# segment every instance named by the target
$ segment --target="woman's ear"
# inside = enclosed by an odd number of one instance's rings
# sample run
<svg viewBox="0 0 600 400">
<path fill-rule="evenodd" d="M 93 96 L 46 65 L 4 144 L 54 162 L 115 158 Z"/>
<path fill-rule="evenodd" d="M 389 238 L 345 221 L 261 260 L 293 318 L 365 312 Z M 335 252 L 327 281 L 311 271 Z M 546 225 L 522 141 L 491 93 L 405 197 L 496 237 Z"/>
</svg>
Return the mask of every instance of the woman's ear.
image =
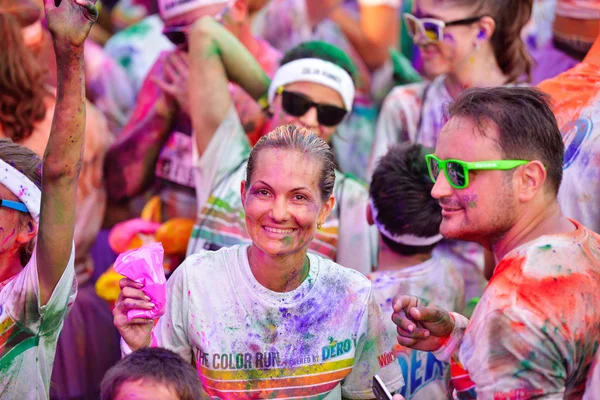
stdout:
<svg viewBox="0 0 600 400">
<path fill-rule="evenodd" d="M 30 215 L 27 215 L 27 217 L 21 219 L 19 231 L 16 240 L 19 244 L 24 244 L 28 243 L 36 237 L 38 232 L 38 227 L 36 223 L 35 223 Z"/>
<path fill-rule="evenodd" d="M 331 195 L 327 201 L 322 205 L 317 221 L 317 225 L 321 225 L 326 221 L 332 210 L 335 204 L 335 199 L 333 195 Z"/>
<path fill-rule="evenodd" d="M 488 16 L 483 16 L 479 22 L 479 31 L 476 39 L 482 43 L 490 40 L 494 33 L 496 28 L 496 23 L 494 19 Z"/>
<path fill-rule="evenodd" d="M 247 189 L 246 184 L 246 180 L 242 180 L 241 183 L 240 187 L 240 191 L 242 206 L 243 207 L 245 208 L 245 201 Z"/>
</svg>

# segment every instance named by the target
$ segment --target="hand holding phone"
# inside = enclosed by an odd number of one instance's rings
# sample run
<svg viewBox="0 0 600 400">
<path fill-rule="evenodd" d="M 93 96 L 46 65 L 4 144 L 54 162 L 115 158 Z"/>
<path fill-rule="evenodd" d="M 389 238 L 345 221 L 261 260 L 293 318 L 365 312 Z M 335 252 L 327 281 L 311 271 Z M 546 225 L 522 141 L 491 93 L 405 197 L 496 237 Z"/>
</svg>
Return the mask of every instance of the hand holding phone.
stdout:
<svg viewBox="0 0 600 400">
<path fill-rule="evenodd" d="M 376 374 L 373 378 L 373 392 L 375 396 L 376 400 L 392 400 L 392 395 L 384 384 L 380 377 Z"/>
</svg>

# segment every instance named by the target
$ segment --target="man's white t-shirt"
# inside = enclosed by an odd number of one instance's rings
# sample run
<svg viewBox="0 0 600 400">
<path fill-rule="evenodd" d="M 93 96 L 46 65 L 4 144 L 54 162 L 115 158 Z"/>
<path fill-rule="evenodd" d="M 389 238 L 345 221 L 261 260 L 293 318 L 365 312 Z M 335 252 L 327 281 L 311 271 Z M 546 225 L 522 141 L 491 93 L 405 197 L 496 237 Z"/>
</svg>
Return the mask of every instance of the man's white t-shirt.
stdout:
<svg viewBox="0 0 600 400">
<path fill-rule="evenodd" d="M 245 397 L 264 398 L 338 399 L 342 396 L 351 399 L 372 399 L 372 376 L 378 373 L 391 391 L 400 389 L 404 382 L 398 363 L 387 363 L 381 355 L 391 352 L 393 342 L 389 337 L 370 282 L 358 272 L 341 266 L 329 260 L 309 253 L 310 271 L 303 283 L 293 291 L 283 293 L 270 291 L 256 280 L 250 268 L 247 253 L 249 245 L 238 245 L 213 252 L 204 251 L 188 257 L 168 281 L 166 314 L 160 319 L 154 331 L 158 345 L 173 350 L 186 360 L 195 364 L 202 381 L 204 391 L 210 396 L 224 399 Z"/>
<path fill-rule="evenodd" d="M 29 262 L 21 272 L 0 285 L 0 399 L 36 400 L 48 398 L 50 381 L 58 337 L 62 328 L 68 310 L 75 300 L 77 289 L 74 266 L 74 248 L 66 268 L 46 305 L 39 305 L 39 285 L 35 249 Z"/>
</svg>

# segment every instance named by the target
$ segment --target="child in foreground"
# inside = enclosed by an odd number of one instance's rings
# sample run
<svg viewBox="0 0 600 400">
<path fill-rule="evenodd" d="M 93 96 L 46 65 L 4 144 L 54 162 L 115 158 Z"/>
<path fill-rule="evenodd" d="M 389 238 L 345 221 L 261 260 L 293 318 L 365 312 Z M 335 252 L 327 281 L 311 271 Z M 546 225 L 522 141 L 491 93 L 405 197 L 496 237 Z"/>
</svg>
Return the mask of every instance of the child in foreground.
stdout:
<svg viewBox="0 0 600 400">
<path fill-rule="evenodd" d="M 116 400 L 131 399 L 142 400 L 146 399 L 179 400 L 198 400 L 202 399 L 201 383 L 198 375 L 193 367 L 172 351 L 162 348 L 144 348 L 130 354 L 124 358 L 109 370 L 102 381 L 101 400 Z"/>
</svg>

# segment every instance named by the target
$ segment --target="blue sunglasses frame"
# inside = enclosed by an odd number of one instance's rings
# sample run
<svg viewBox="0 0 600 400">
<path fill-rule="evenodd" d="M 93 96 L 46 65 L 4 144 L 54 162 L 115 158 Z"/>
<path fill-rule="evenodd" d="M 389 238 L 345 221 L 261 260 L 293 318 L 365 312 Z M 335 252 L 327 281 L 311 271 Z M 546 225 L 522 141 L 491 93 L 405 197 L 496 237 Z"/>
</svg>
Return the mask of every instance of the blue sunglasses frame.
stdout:
<svg viewBox="0 0 600 400">
<path fill-rule="evenodd" d="M 0 207 L 4 207 L 19 211 L 21 212 L 28 213 L 29 211 L 25 205 L 23 203 L 19 202 L 1 199 L 0 200 Z"/>
</svg>

